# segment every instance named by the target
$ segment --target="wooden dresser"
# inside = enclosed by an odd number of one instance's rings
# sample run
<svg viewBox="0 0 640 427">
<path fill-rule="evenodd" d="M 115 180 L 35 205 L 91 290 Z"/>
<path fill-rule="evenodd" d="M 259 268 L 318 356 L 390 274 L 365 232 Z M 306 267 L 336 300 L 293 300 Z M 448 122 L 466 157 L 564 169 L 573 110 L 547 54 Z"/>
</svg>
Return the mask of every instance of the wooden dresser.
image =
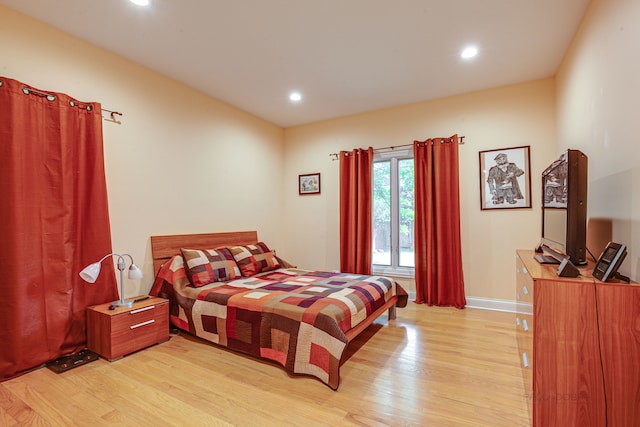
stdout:
<svg viewBox="0 0 640 427">
<path fill-rule="evenodd" d="M 161 298 L 152 297 L 146 300 L 134 303 L 133 307 L 118 307 L 113 310 L 109 310 L 110 303 L 89 307 L 87 311 L 87 345 L 88 349 L 111 361 L 152 345 L 169 339 L 169 327 L 168 300 Z"/>
<path fill-rule="evenodd" d="M 542 265 L 535 261 L 533 250 L 517 250 L 516 255 L 516 297 L 517 301 L 516 330 L 524 382 L 524 398 L 528 403 L 533 426 L 545 427 L 584 426 L 640 426 L 640 286 L 635 283 L 602 283 L 591 276 L 593 263 L 581 268 L 581 276 L 577 278 L 563 278 L 556 275 L 557 265 Z"/>
</svg>

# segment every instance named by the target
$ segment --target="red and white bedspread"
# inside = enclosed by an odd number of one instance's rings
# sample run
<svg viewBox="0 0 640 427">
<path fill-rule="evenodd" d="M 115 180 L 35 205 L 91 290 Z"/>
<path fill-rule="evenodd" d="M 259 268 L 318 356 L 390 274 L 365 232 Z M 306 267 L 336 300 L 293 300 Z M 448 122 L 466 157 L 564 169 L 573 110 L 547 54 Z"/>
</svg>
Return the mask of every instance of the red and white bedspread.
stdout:
<svg viewBox="0 0 640 427">
<path fill-rule="evenodd" d="M 160 269 L 150 294 L 170 299 L 170 320 L 177 327 L 194 335 L 223 346 L 277 362 L 289 372 L 315 376 L 335 390 L 339 384 L 339 370 L 342 354 L 348 342 L 345 332 L 357 325 L 392 298 L 398 296 L 397 307 L 405 307 L 407 300 L 406 291 L 392 279 L 385 277 L 290 269 L 280 269 L 228 282 L 216 282 L 197 288 L 192 287 L 186 275 L 182 256 L 175 256 Z"/>
</svg>

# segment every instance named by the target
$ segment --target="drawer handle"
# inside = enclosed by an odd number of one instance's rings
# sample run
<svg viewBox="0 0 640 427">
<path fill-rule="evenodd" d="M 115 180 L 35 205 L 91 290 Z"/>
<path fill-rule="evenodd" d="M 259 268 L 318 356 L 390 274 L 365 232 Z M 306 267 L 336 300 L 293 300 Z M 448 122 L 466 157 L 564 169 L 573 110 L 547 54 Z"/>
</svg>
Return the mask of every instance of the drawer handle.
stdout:
<svg viewBox="0 0 640 427">
<path fill-rule="evenodd" d="M 153 319 L 134 325 L 130 326 L 130 329 L 134 329 L 147 325 L 154 323 L 156 321 Z"/>
<path fill-rule="evenodd" d="M 520 293 L 518 291 L 516 294 L 516 299 L 519 300 L 522 298 Z"/>
<path fill-rule="evenodd" d="M 151 306 L 149 306 L 134 310 L 133 310 L 129 312 L 131 314 L 135 314 L 141 312 L 142 312 L 153 309 L 156 307 L 153 305 Z"/>
<path fill-rule="evenodd" d="M 530 294 L 529 293 L 528 288 L 525 286 L 523 286 L 523 293 L 526 295 Z"/>
<path fill-rule="evenodd" d="M 528 356 L 526 352 L 523 352 L 522 355 L 523 366 L 526 368 L 529 368 L 529 361 Z"/>
<path fill-rule="evenodd" d="M 526 319 L 523 320 L 523 325 L 524 331 L 529 331 L 529 328 L 528 323 Z"/>
<path fill-rule="evenodd" d="M 520 326 L 521 322 L 519 317 L 516 317 L 516 325 L 519 326 Z"/>
<path fill-rule="evenodd" d="M 528 271 L 526 267 L 522 267 L 524 268 L 522 269 L 525 274 L 528 274 Z"/>
</svg>

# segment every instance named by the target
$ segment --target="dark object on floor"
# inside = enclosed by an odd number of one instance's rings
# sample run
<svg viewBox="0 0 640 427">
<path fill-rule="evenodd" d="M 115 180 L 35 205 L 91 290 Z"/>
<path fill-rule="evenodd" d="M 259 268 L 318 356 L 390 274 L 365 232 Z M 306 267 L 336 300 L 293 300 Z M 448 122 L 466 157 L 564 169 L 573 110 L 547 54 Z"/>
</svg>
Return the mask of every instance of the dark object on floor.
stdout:
<svg viewBox="0 0 640 427">
<path fill-rule="evenodd" d="M 97 354 L 87 349 L 85 349 L 73 355 L 64 356 L 46 364 L 46 367 L 53 371 L 57 373 L 61 373 L 71 369 L 88 363 L 96 360 L 100 357 Z"/>
</svg>

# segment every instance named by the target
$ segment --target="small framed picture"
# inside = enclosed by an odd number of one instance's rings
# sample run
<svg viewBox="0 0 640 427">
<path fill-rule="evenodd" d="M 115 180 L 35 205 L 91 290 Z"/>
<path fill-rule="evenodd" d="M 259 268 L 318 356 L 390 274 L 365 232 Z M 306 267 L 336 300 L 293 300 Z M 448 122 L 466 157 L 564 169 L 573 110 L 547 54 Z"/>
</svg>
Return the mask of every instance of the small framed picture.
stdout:
<svg viewBox="0 0 640 427">
<path fill-rule="evenodd" d="M 311 174 L 307 174 L 299 175 L 299 195 L 320 194 L 320 173 L 315 173 Z"/>
<path fill-rule="evenodd" d="M 480 182 L 481 210 L 499 209 L 531 208 L 531 187 L 530 164 L 530 146 L 515 147 L 483 151 L 479 152 L 480 170 Z"/>
</svg>

